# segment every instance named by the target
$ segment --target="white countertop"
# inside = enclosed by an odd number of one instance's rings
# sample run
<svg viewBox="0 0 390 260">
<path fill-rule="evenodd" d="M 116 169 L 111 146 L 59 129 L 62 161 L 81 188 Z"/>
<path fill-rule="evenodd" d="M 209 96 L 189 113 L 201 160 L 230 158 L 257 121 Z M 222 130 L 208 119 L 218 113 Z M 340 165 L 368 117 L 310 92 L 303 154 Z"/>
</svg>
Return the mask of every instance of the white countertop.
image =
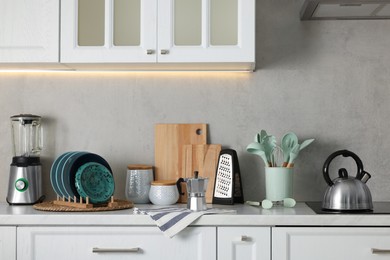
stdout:
<svg viewBox="0 0 390 260">
<path fill-rule="evenodd" d="M 210 207 L 236 210 L 236 213 L 226 214 L 204 215 L 192 224 L 196 226 L 390 226 L 390 215 L 354 214 L 349 215 L 343 214 L 336 214 L 318 215 L 313 211 L 304 203 L 299 203 L 293 208 L 286 208 L 278 206 L 268 210 L 253 206 L 238 204 L 233 206 L 209 205 Z M 133 209 L 103 212 L 79 213 L 48 212 L 35 210 L 32 206 L 10 206 L 5 203 L 0 203 L 0 226 L 54 225 L 79 225 L 83 226 L 87 225 L 116 226 L 155 226 L 154 222 L 146 215 L 133 214 Z M 139 208 L 151 208 L 156 206 L 139 204 L 135 206 Z M 186 206 L 182 204 L 177 206 Z"/>
</svg>

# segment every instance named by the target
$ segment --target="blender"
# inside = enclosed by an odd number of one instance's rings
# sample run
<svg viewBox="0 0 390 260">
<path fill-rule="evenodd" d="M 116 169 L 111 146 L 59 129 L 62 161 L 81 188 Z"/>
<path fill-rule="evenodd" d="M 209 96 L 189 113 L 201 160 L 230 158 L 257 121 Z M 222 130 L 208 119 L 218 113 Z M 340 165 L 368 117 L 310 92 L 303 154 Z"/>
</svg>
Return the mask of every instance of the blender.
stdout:
<svg viewBox="0 0 390 260">
<path fill-rule="evenodd" d="M 41 117 L 39 116 L 28 114 L 23 114 L 19 115 L 11 116 L 12 139 L 13 147 L 13 155 L 12 162 L 10 166 L 10 174 L 9 179 L 8 192 L 6 200 L 11 205 L 31 205 L 43 201 L 44 197 L 42 194 L 42 178 L 40 158 L 40 152 L 42 148 L 42 138 Z"/>
</svg>

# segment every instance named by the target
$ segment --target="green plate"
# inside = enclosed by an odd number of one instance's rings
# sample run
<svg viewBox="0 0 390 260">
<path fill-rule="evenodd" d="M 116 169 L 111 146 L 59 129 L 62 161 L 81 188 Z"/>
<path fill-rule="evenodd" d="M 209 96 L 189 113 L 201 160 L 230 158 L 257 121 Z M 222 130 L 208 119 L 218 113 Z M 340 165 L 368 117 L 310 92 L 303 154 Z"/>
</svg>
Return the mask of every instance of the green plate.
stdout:
<svg viewBox="0 0 390 260">
<path fill-rule="evenodd" d="M 115 185 L 114 181 L 113 176 L 109 170 L 103 165 L 95 162 L 90 162 L 83 165 L 77 170 L 75 180 L 75 185 L 78 192 L 80 196 L 84 198 L 89 197 L 89 201 L 96 204 L 101 203 L 107 202 L 114 193 Z"/>
</svg>

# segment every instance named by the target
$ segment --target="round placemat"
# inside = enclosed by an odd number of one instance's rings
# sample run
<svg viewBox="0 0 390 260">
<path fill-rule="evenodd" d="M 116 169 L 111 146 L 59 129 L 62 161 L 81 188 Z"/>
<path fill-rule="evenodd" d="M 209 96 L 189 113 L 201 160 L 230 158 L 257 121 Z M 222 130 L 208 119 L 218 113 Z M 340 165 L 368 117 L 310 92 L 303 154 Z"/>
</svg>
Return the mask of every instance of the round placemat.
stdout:
<svg viewBox="0 0 390 260">
<path fill-rule="evenodd" d="M 89 212 L 108 211 L 112 211 L 116 210 L 129 209 L 133 207 L 134 206 L 133 202 L 124 200 L 115 200 L 116 203 L 117 204 L 111 207 L 105 206 L 107 205 L 101 206 L 97 205 L 92 208 L 78 208 L 67 206 L 57 205 L 53 203 L 53 201 L 44 202 L 36 204 L 33 205 L 33 208 L 39 210 L 43 211 L 64 212 Z"/>
</svg>

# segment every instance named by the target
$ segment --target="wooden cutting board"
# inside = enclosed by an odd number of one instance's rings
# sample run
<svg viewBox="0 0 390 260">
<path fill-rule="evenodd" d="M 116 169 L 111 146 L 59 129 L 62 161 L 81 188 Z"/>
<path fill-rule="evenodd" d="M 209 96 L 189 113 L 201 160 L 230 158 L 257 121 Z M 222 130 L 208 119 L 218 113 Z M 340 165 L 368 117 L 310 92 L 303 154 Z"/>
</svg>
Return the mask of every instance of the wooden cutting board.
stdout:
<svg viewBox="0 0 390 260">
<path fill-rule="evenodd" d="M 206 203 L 212 203 L 213 191 L 214 187 L 216 170 L 221 149 L 221 145 L 217 144 L 208 144 L 204 145 L 183 145 L 183 154 L 182 173 L 184 178 L 190 178 L 194 176 L 194 171 L 199 171 L 199 177 L 209 178 L 208 184 L 206 192 Z M 181 196 L 180 201 L 183 203 L 187 201 L 187 197 L 185 183 L 182 185 L 182 189 L 186 194 Z"/>
<path fill-rule="evenodd" d="M 176 180 L 185 175 L 182 174 L 183 150 L 183 146 L 189 144 L 207 144 L 207 124 L 157 124 L 155 127 L 155 180 Z"/>
</svg>

